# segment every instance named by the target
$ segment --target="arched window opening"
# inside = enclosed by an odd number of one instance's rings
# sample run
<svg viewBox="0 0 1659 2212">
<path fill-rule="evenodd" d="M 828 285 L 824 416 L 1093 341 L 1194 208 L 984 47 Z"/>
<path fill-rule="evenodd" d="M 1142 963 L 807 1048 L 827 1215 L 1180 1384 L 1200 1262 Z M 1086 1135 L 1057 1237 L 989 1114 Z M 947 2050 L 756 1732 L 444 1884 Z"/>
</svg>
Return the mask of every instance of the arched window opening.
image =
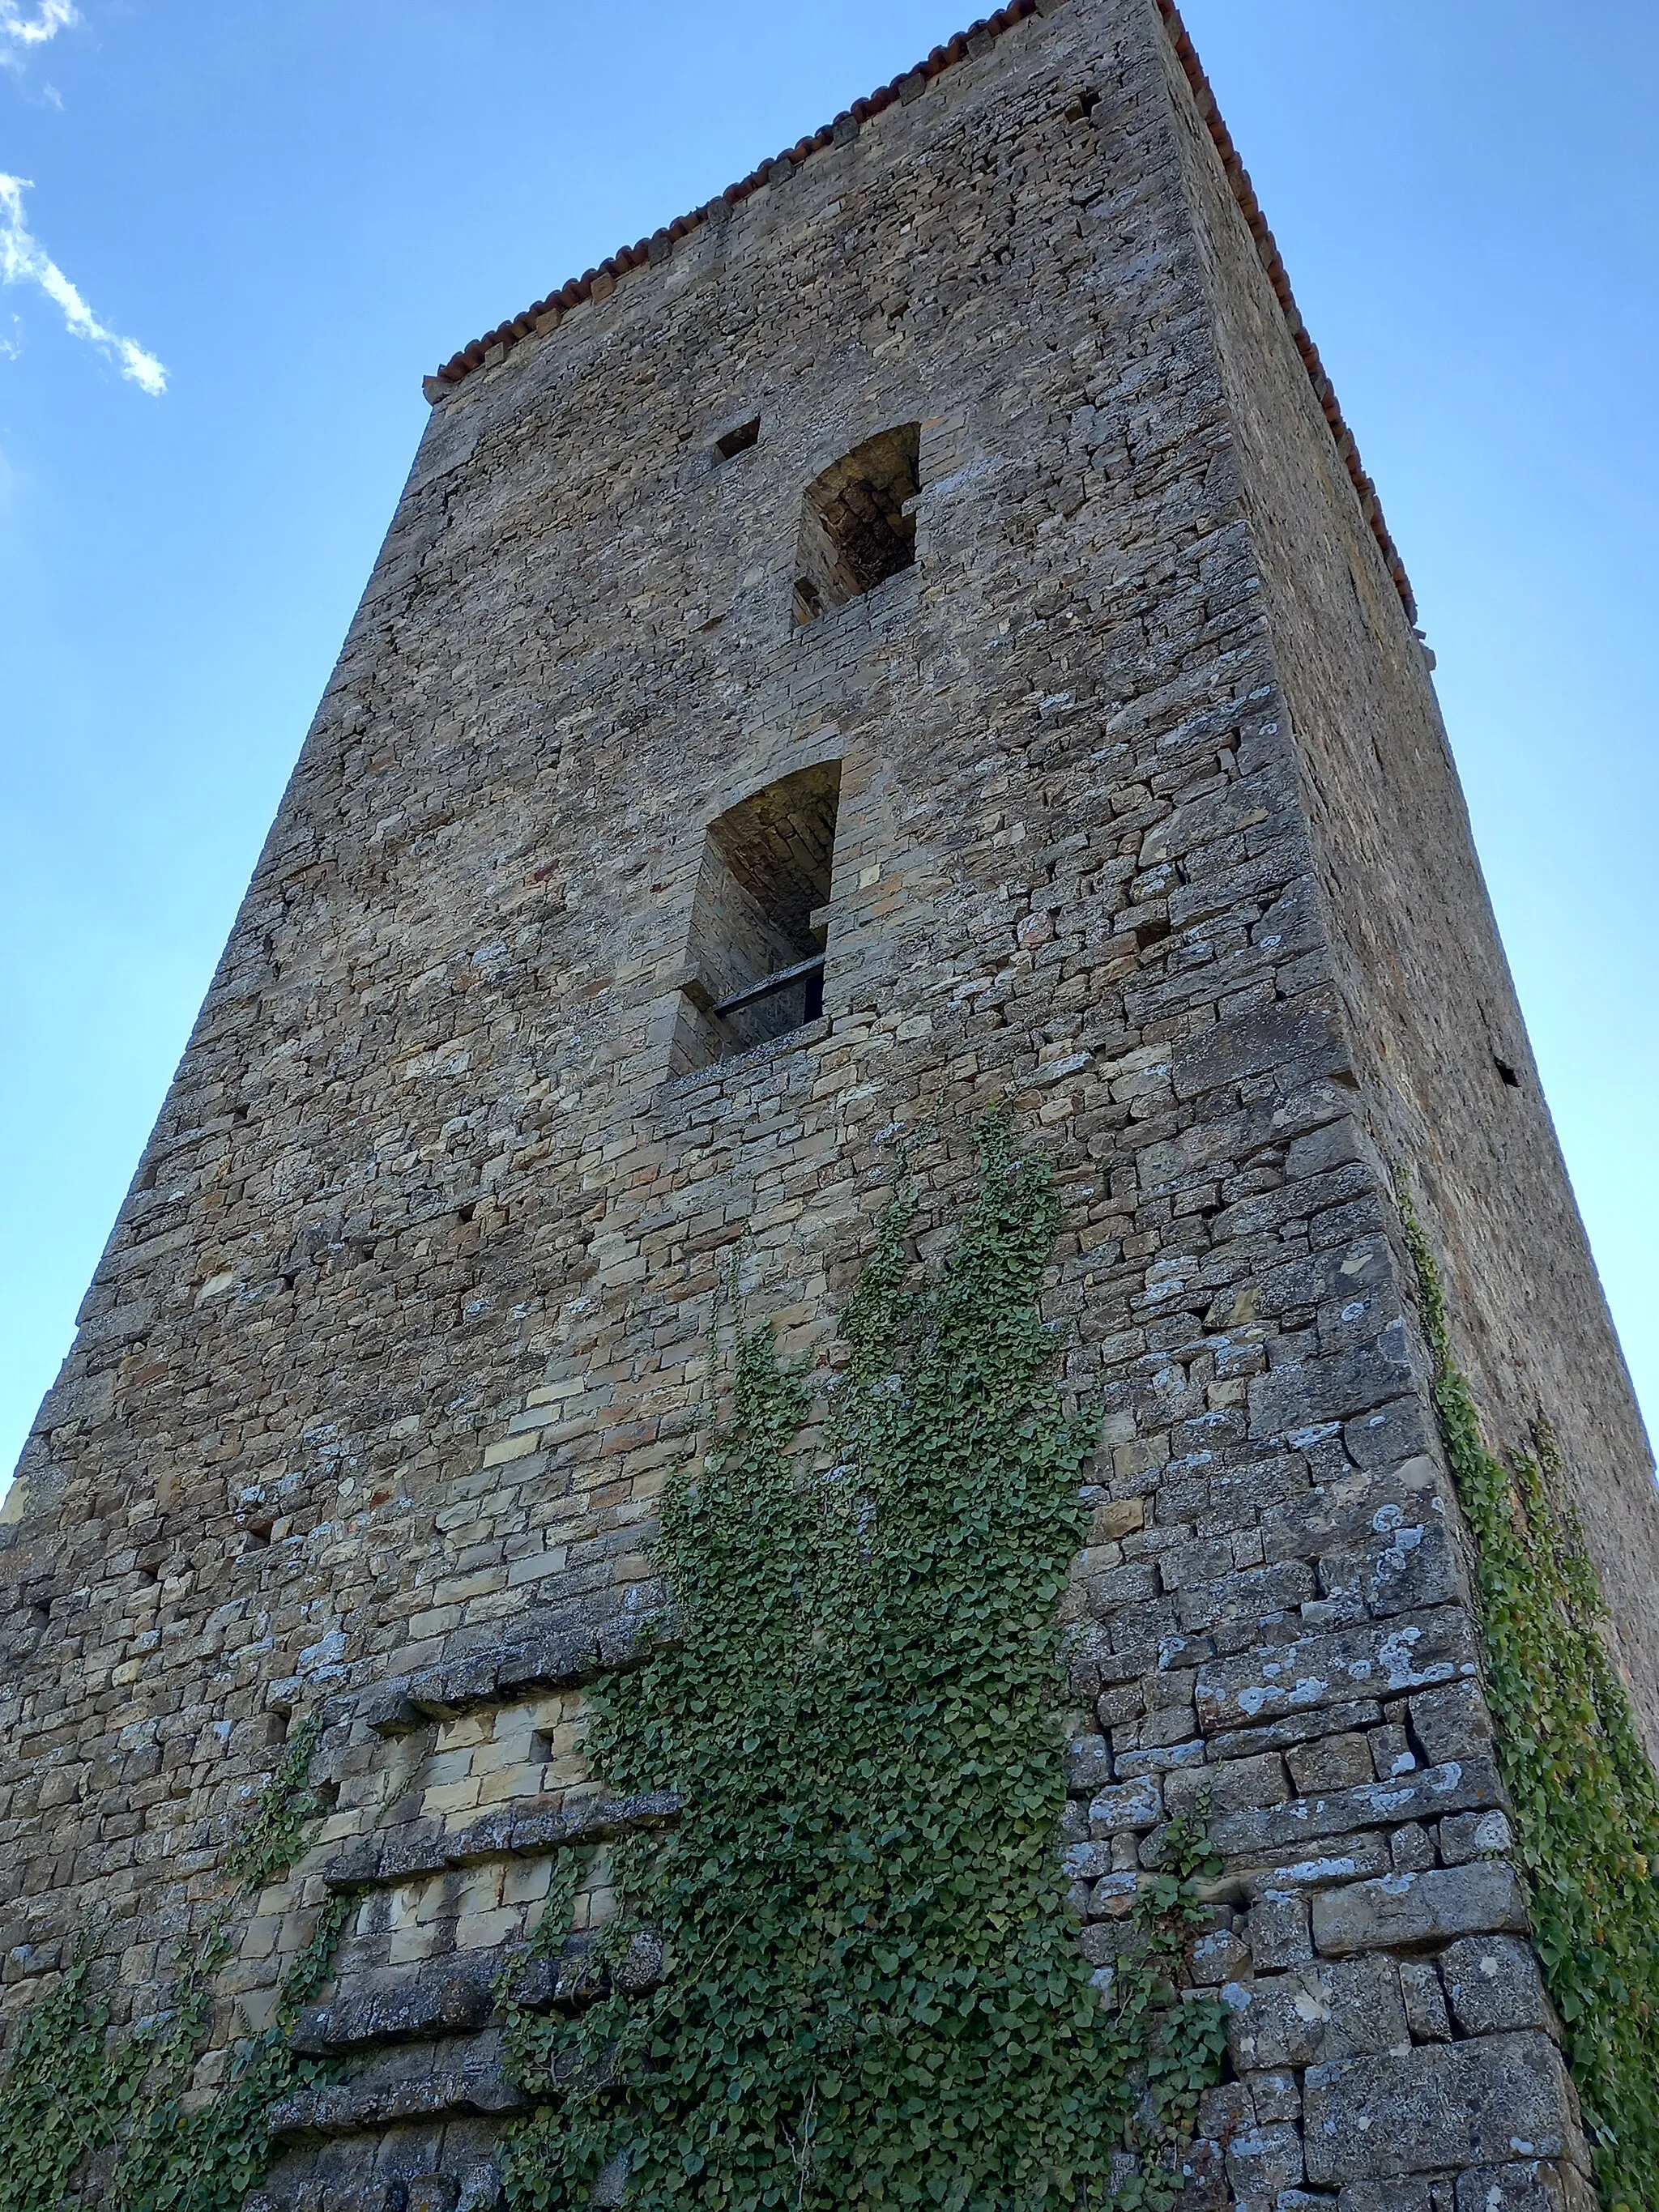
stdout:
<svg viewBox="0 0 1659 2212">
<path fill-rule="evenodd" d="M 795 621 L 803 625 L 861 595 L 915 562 L 915 501 L 919 491 L 920 425 L 914 423 L 880 432 L 824 471 L 806 490 L 804 500 L 794 598 Z"/>
<path fill-rule="evenodd" d="M 797 771 L 756 793 L 710 824 L 694 904 L 684 1015 L 676 1036 L 674 1070 L 680 1073 L 787 1035 L 821 1015 L 830 893 L 842 765 L 834 762 Z"/>
</svg>

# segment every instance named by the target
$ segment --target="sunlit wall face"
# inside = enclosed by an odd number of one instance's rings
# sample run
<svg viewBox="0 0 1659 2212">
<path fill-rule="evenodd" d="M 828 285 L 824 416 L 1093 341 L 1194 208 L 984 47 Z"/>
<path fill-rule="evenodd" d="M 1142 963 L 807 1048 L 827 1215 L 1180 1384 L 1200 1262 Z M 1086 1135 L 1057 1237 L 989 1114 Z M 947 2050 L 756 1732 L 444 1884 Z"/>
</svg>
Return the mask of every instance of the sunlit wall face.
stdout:
<svg viewBox="0 0 1659 2212">
<path fill-rule="evenodd" d="M 27 271 L 0 286 L 0 1006 L 9 1079 L 0 1092 L 9 1172 L 0 1192 L 0 1461 L 9 1467 L 70 1336 L 74 1310 L 143 1141 L 389 512 L 423 414 L 418 377 L 473 332 L 713 191 L 960 27 L 931 0 L 853 0 L 806 12 L 736 0 L 685 36 L 684 11 L 633 0 L 625 117 L 618 107 L 615 18 L 570 9 L 414 5 L 120 8 L 15 10 L 29 40 L 0 27 L 0 171 L 23 182 L 26 228 L 106 337 L 90 338 Z M 1647 535 L 1659 474 L 1648 386 L 1656 311 L 1652 221 L 1659 157 L 1636 102 L 1659 57 L 1659 21 L 1633 0 L 1588 12 L 1561 1 L 1331 10 L 1309 0 L 1191 0 L 1186 11 L 1413 573 L 1486 869 L 1553 1106 L 1638 1389 L 1659 1405 L 1659 1314 L 1649 1284 L 1659 1207 L 1647 1145 L 1656 1044 L 1651 839 L 1659 774 L 1646 700 Z M 165 392 L 123 374 L 123 340 L 164 366 Z"/>
</svg>

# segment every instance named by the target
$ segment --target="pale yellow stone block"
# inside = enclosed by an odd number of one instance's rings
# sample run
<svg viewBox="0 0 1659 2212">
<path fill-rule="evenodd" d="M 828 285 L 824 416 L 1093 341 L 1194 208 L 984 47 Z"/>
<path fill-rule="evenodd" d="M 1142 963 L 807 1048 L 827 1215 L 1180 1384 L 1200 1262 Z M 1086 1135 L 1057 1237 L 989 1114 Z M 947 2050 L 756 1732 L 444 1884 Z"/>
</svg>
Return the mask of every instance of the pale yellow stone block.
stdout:
<svg viewBox="0 0 1659 2212">
<path fill-rule="evenodd" d="M 502 1901 L 506 1905 L 521 1907 L 535 1904 L 545 1899 L 550 1888 L 555 1863 L 550 1858 L 512 1863 L 506 1870 L 502 1888 Z"/>
<path fill-rule="evenodd" d="M 503 1768 L 482 1778 L 480 1808 L 487 1808 L 540 1796 L 544 1788 L 544 1768 L 538 1764 L 524 1763 Z"/>
<path fill-rule="evenodd" d="M 456 1948 L 465 1950 L 489 1949 L 515 1938 L 521 1930 L 522 1915 L 518 1910 L 500 1909 L 466 1917 L 456 1925 Z"/>
<path fill-rule="evenodd" d="M 412 1925 L 393 1931 L 389 1947 L 389 1962 L 394 1966 L 416 1962 L 434 1955 L 438 1948 L 438 1929 L 431 1926 Z"/>
<path fill-rule="evenodd" d="M 427 1790 L 422 1799 L 422 1815 L 428 1818 L 440 1818 L 470 1811 L 477 1807 L 481 1790 L 477 1781 L 469 1777 L 464 1780 Z"/>
<path fill-rule="evenodd" d="M 483 1465 L 488 1468 L 533 1455 L 539 1448 L 539 1432 L 528 1431 L 518 1435 L 507 1437 L 487 1447 L 483 1456 Z"/>
</svg>

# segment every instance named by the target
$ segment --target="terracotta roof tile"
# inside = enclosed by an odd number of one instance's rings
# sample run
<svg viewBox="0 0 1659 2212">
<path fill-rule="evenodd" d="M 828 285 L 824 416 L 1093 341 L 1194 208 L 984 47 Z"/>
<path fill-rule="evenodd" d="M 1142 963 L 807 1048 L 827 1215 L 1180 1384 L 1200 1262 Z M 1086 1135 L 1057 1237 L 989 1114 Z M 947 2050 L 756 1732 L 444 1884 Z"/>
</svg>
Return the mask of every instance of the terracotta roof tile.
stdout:
<svg viewBox="0 0 1659 2212">
<path fill-rule="evenodd" d="M 1336 444 L 1408 617 L 1415 625 L 1418 611 L 1414 595 L 1401 556 L 1387 526 L 1375 484 L 1363 467 L 1354 437 L 1346 423 L 1317 349 L 1301 317 L 1282 259 L 1249 176 L 1218 110 L 1212 88 L 1174 0 L 1158 0 L 1158 8 L 1220 158 L 1236 199 L 1255 238 L 1259 256 L 1283 312 Z"/>
<path fill-rule="evenodd" d="M 1318 351 L 1301 318 L 1280 255 L 1174 0 L 1157 0 L 1161 14 L 1295 341 L 1327 421 L 1407 614 L 1414 623 L 1417 605 L 1401 558 L 1383 519 L 1375 485 L 1364 471 Z M 676 218 L 648 237 L 626 246 L 456 352 L 426 384 L 434 400 L 495 356 L 538 330 L 553 326 L 567 310 L 595 295 L 606 296 L 617 280 L 635 268 L 668 258 L 676 243 L 708 222 L 717 203 L 713 202 Z M 728 207 L 738 204 L 764 185 L 852 134 L 854 129 L 902 100 L 915 97 L 934 79 L 1039 10 L 1039 0 L 1010 0 L 1008 4 L 933 50 L 922 63 L 861 100 L 820 130 L 762 163 L 719 197 Z"/>
</svg>

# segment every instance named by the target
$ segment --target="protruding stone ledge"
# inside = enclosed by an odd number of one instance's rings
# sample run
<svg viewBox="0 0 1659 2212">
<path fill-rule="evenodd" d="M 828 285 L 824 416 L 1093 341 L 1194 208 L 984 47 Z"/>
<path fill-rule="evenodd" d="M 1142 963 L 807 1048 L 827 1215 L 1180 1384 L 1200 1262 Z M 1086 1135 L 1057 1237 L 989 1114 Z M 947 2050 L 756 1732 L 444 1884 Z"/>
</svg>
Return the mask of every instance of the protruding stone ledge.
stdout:
<svg viewBox="0 0 1659 2212">
<path fill-rule="evenodd" d="M 660 1791 L 620 1799 L 586 1800 L 570 1807 L 559 1801 L 528 1801 L 452 1832 L 422 1822 L 364 1837 L 337 1855 L 321 1869 L 325 1884 L 334 1893 L 352 1894 L 448 1873 L 501 1857 L 544 1856 L 562 1848 L 609 1841 L 625 1834 L 671 1826 L 680 1817 L 681 1803 L 676 1792 Z"/>
<path fill-rule="evenodd" d="M 662 1976 L 660 1942 L 647 1932 L 632 1937 L 620 1961 L 611 1960 L 586 1933 L 568 1937 L 558 1956 L 544 1960 L 530 1955 L 523 1944 L 454 1960 L 409 1975 L 395 1984 L 367 1990 L 342 1989 L 329 2004 L 306 2008 L 290 2036 L 291 2047 L 304 2057 L 332 2057 L 479 2036 L 496 2022 L 503 1970 L 513 1968 L 513 2000 L 532 2012 L 592 2003 L 614 1988 L 635 1996 L 655 1987 Z M 480 2047 L 479 2065 L 488 2060 L 494 2044 Z M 463 2071 L 475 2071 L 474 2057 L 468 2054 Z"/>
<path fill-rule="evenodd" d="M 382 1736 L 393 1737 L 490 1705 L 512 1703 L 541 1692 L 582 1687 L 605 1675 L 642 1664 L 653 1650 L 676 1643 L 678 1632 L 672 1613 L 664 1610 L 641 1618 L 622 1618 L 597 1629 L 558 1634 L 458 1656 L 438 1668 L 400 1677 L 341 1701 L 356 1717 Z"/>
<path fill-rule="evenodd" d="M 503 2075 L 498 2035 L 486 2032 L 459 2054 L 451 2045 L 416 2045 L 379 2054 L 350 2079 L 300 2090 L 271 2106 L 267 2119 L 273 2139 L 286 2144 L 350 2136 L 399 2124 L 466 2116 L 498 2117 L 522 2109 L 529 2101 Z"/>
<path fill-rule="evenodd" d="M 1444 1606 L 1279 1645 L 1261 1646 L 1236 1657 L 1211 1662 L 1199 1669 L 1194 1700 L 1200 1726 L 1208 1735 L 1363 1698 L 1392 1697 L 1475 1675 L 1477 1668 L 1474 1621 L 1462 1606 Z"/>
</svg>

